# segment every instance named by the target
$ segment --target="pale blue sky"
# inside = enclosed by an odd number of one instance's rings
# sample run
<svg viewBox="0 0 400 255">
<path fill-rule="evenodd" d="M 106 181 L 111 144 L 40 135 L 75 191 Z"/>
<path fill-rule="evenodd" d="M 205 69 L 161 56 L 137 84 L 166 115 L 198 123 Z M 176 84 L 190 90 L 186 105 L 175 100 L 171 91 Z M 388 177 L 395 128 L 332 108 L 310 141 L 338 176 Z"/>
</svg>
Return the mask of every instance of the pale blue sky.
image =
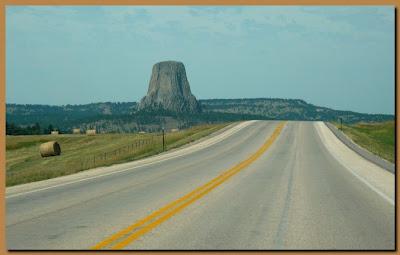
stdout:
<svg viewBox="0 0 400 255">
<path fill-rule="evenodd" d="M 176 60 L 184 62 L 192 91 L 198 99 L 221 98 L 248 98 L 261 97 L 298 98 L 317 105 L 369 113 L 394 113 L 394 8 L 390 6 L 360 7 L 276 7 L 268 6 L 240 7 L 148 6 L 60 7 L 44 6 L 40 7 L 8 6 L 6 10 L 6 102 L 11 103 L 50 104 L 79 104 L 104 101 L 137 101 L 146 94 L 152 66 L 156 62 L 167 60 Z"/>
</svg>

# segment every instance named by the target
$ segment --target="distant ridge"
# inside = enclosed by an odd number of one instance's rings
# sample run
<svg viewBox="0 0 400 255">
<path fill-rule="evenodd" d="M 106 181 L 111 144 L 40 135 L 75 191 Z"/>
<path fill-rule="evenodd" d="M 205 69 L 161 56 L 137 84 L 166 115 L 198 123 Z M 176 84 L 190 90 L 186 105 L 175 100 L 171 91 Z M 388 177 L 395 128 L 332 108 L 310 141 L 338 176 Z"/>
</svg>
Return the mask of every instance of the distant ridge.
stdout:
<svg viewBox="0 0 400 255">
<path fill-rule="evenodd" d="M 273 119 L 302 120 L 319 120 L 323 121 L 336 120 L 339 118 L 346 122 L 351 123 L 363 121 L 370 122 L 390 120 L 394 120 L 394 115 L 388 114 L 374 114 L 360 113 L 352 111 L 335 110 L 330 108 L 313 105 L 301 99 L 264 98 L 244 98 L 240 99 L 215 99 L 199 100 L 205 112 L 217 112 L 241 114 L 250 114 L 267 117 Z"/>
<path fill-rule="evenodd" d="M 313 105 L 299 99 L 257 98 L 252 99 L 205 99 L 197 101 L 202 109 L 202 113 L 177 113 L 166 111 L 161 111 L 149 113 L 138 111 L 138 104 L 134 102 L 114 103 L 110 102 L 79 105 L 67 105 L 59 106 L 19 104 L 6 104 L 6 122 L 10 124 L 25 126 L 39 123 L 41 127 L 46 127 L 50 124 L 62 130 L 68 131 L 75 127 L 88 128 L 95 126 L 102 132 L 134 132 L 139 130 L 158 131 L 161 125 L 165 125 L 171 128 L 184 128 L 195 124 L 253 119 L 320 120 L 325 121 L 342 119 L 346 123 L 361 122 L 373 122 L 394 120 L 394 115 L 382 114 L 367 114 L 350 111 L 340 111 Z"/>
</svg>

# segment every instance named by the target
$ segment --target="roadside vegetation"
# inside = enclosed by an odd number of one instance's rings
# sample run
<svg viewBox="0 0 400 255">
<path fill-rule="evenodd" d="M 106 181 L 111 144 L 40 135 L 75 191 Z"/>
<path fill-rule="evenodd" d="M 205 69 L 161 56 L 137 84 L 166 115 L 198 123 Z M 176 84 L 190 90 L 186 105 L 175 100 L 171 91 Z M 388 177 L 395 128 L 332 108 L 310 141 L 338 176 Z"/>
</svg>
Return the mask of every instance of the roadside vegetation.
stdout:
<svg viewBox="0 0 400 255">
<path fill-rule="evenodd" d="M 75 173 L 88 169 L 96 167 L 104 166 L 131 161 L 157 154 L 163 151 L 162 133 L 146 133 L 140 134 L 136 133 L 134 134 L 98 134 L 94 136 L 65 134 L 59 135 L 37 135 L 15 136 L 6 136 L 6 186 L 10 186 L 42 180 Z M 187 129 L 174 132 L 168 132 L 165 136 L 165 150 L 170 150 L 199 139 L 208 135 L 228 125 L 229 123 L 220 124 L 200 125 Z M 39 149 L 40 143 L 55 140 L 61 145 L 61 155 L 52 157 L 43 158 L 40 156 Z"/>
<path fill-rule="evenodd" d="M 379 156 L 393 163 L 394 163 L 395 145 L 395 121 L 387 121 L 385 122 L 363 123 L 349 124 L 343 124 L 343 132 L 349 137 L 356 143 L 362 147 Z M 340 128 L 340 123 L 335 122 L 334 125 L 338 128 Z"/>
</svg>

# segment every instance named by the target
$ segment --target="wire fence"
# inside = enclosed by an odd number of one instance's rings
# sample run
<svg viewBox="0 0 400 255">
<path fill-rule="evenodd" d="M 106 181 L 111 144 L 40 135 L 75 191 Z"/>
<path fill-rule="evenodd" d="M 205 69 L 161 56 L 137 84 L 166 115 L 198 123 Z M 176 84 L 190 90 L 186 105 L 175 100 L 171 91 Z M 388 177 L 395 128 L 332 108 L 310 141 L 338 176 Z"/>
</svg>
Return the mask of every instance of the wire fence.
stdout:
<svg viewBox="0 0 400 255">
<path fill-rule="evenodd" d="M 106 165 L 109 163 L 119 162 L 117 161 L 129 158 L 129 159 L 133 159 L 137 156 L 143 155 L 147 152 L 158 152 L 163 150 L 162 139 L 162 135 L 156 135 L 149 138 L 136 140 L 132 143 L 115 149 L 110 151 L 98 153 L 98 154 L 88 156 L 84 158 L 79 161 L 72 162 L 72 167 L 80 169 L 78 170 L 83 170 Z"/>
</svg>

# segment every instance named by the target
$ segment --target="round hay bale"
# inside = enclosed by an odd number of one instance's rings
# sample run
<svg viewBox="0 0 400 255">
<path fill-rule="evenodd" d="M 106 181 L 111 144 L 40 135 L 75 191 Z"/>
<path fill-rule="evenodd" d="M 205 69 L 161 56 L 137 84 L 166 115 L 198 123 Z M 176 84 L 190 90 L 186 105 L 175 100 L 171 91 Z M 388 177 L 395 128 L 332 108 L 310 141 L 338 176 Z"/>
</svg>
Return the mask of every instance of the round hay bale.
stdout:
<svg viewBox="0 0 400 255">
<path fill-rule="evenodd" d="M 90 130 L 86 130 L 86 135 L 91 136 L 97 135 L 96 134 L 96 130 L 94 129 L 88 129 Z"/>
<path fill-rule="evenodd" d="M 73 134 L 80 134 L 81 132 L 80 128 L 74 128 L 73 130 Z"/>
<path fill-rule="evenodd" d="M 50 141 L 40 145 L 40 153 L 42 157 L 57 156 L 61 154 L 61 149 L 59 144 L 55 141 Z"/>
</svg>

